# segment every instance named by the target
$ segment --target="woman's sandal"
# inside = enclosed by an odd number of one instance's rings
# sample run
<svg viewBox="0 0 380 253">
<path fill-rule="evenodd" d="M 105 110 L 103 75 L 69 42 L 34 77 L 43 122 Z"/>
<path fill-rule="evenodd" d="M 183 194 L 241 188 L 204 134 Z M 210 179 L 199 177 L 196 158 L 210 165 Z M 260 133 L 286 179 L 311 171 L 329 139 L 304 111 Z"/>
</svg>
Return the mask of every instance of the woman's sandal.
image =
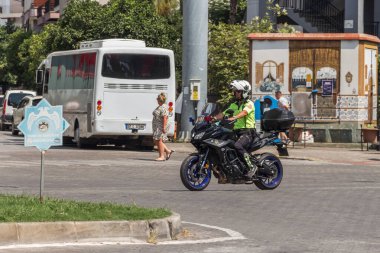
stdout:
<svg viewBox="0 0 380 253">
<path fill-rule="evenodd" d="M 155 158 L 155 161 L 159 161 L 160 162 L 168 160 L 166 159 L 157 158 L 156 160 Z"/>
<path fill-rule="evenodd" d="M 166 160 L 169 160 L 171 156 L 175 151 L 176 150 L 171 150 L 168 155 L 167 154 Z"/>
</svg>

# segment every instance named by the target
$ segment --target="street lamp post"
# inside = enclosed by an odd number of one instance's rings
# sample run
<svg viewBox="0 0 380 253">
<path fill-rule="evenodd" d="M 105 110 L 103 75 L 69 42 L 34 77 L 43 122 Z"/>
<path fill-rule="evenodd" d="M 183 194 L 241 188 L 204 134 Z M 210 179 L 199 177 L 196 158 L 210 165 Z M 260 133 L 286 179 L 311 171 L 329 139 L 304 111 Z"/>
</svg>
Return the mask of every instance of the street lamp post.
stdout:
<svg viewBox="0 0 380 253">
<path fill-rule="evenodd" d="M 179 136 L 179 140 L 188 141 L 190 138 L 190 132 L 193 126 L 189 119 L 190 118 L 194 119 L 198 115 L 205 104 L 207 99 L 207 60 L 208 27 L 208 0 L 183 0 L 183 75 L 182 80 L 183 94 L 181 118 L 181 130 Z"/>
</svg>

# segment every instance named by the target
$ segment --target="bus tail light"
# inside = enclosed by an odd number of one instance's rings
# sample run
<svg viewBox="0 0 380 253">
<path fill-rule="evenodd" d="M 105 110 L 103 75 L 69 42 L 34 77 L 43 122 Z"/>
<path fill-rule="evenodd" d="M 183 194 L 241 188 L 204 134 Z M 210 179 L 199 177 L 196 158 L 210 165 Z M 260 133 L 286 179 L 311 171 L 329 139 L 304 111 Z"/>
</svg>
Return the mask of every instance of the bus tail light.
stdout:
<svg viewBox="0 0 380 253">
<path fill-rule="evenodd" d="M 101 115 L 102 106 L 102 102 L 103 101 L 99 100 L 97 102 L 97 108 L 96 106 L 97 111 L 97 114 L 98 116 Z"/>
<path fill-rule="evenodd" d="M 171 114 L 173 111 L 173 102 L 169 102 L 168 104 L 169 108 L 170 109 L 168 109 Z"/>
</svg>

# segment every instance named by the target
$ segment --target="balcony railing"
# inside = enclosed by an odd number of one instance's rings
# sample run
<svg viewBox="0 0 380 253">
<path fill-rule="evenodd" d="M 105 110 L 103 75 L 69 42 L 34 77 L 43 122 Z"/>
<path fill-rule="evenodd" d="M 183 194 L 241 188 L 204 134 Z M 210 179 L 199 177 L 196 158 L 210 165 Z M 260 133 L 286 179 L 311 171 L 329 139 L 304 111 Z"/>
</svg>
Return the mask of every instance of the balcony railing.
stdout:
<svg viewBox="0 0 380 253">
<path fill-rule="evenodd" d="M 379 36 L 379 22 L 373 22 L 369 23 L 365 23 L 364 26 L 364 33 L 373 35 L 378 36 Z"/>
<path fill-rule="evenodd" d="M 277 0 L 277 3 L 282 7 L 289 9 L 291 9 L 302 17 L 314 26 L 317 27 L 320 32 L 344 32 L 344 12 L 338 9 L 328 0 Z"/>
</svg>

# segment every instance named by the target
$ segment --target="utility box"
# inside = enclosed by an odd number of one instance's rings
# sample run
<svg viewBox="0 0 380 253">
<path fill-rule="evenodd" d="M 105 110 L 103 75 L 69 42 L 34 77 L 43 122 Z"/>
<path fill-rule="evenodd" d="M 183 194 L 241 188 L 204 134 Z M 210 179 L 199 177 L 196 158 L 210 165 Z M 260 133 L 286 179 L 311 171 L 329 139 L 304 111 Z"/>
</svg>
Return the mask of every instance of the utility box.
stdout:
<svg viewBox="0 0 380 253">
<path fill-rule="evenodd" d="M 379 38 L 371 35 L 351 33 L 314 34 L 310 33 L 305 34 L 301 33 L 287 34 L 254 33 L 247 36 L 250 42 L 250 81 L 252 85 L 253 101 L 268 95 L 274 95 L 276 90 L 280 90 L 291 103 L 291 109 L 296 117 L 296 122 L 305 123 L 309 129 L 325 129 L 327 133 L 324 142 L 334 142 L 334 138 L 329 134 L 330 129 L 337 129 L 350 130 L 351 134 L 338 142 L 360 142 L 360 124 L 377 124 L 377 113 L 378 79 L 377 74 L 378 69 L 377 62 Z"/>
</svg>

